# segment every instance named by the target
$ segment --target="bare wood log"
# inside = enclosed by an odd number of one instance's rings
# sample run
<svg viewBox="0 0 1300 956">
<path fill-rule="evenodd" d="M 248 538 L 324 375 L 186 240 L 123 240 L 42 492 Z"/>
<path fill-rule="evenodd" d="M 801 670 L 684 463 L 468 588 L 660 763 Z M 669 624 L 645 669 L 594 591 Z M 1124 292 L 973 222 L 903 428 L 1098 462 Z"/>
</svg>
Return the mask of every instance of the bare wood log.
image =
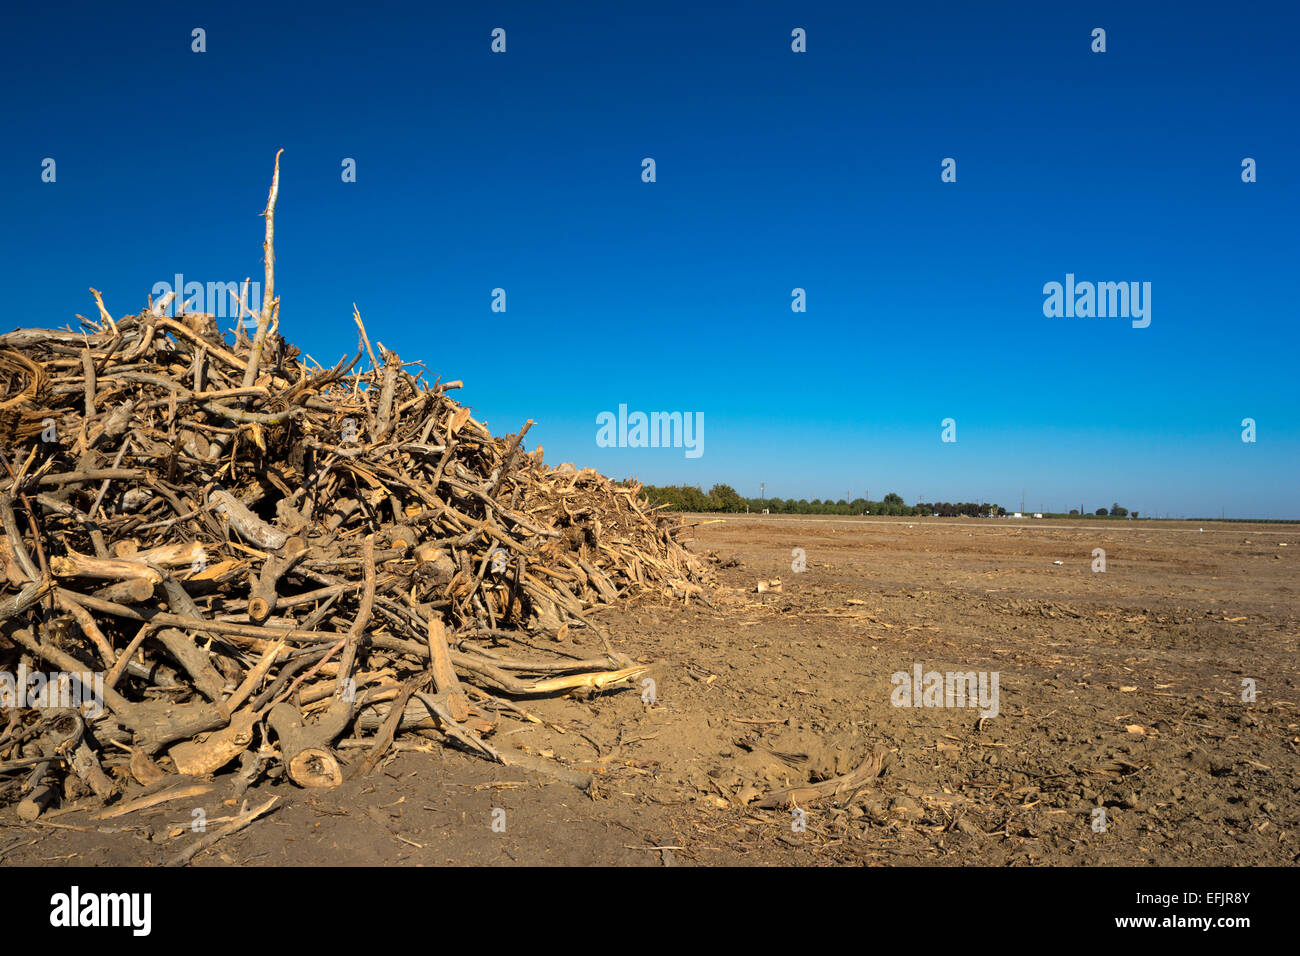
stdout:
<svg viewBox="0 0 1300 956">
<path fill-rule="evenodd" d="M 66 591 L 60 591 L 56 596 L 56 602 L 59 607 L 72 615 L 85 634 L 92 640 L 107 667 L 112 667 L 116 659 L 111 643 L 100 629 L 87 609 L 78 602 Z"/>
<path fill-rule="evenodd" d="M 80 332 L 65 330 L 33 329 L 19 329 L 6 333 L 0 334 L 0 347 L 11 348 L 20 348 L 41 345 L 53 342 L 60 342 L 81 347 L 85 341 L 85 335 Z M 107 340 L 109 334 L 105 333 L 101 336 L 91 336 L 92 341 L 100 341 Z"/>
<path fill-rule="evenodd" d="M 201 405 L 206 411 L 230 421 L 248 424 L 277 425 L 286 423 L 302 415 L 302 410 L 298 408 L 290 408 L 272 413 L 258 413 L 230 407 L 216 402 L 205 402 Z"/>
<path fill-rule="evenodd" d="M 52 556 L 50 563 L 52 572 L 59 578 L 84 578 L 118 580 L 143 580 L 151 586 L 162 583 L 162 576 L 157 570 L 139 562 L 117 558 L 95 558 L 73 553 L 68 556 Z"/>
<path fill-rule="evenodd" d="M 386 437 L 392 423 L 392 414 L 393 394 L 396 381 L 396 373 L 401 364 L 396 353 L 386 351 L 379 405 L 376 417 L 376 440 L 382 440 Z"/>
<path fill-rule="evenodd" d="M 278 603 L 277 585 L 282 577 L 292 568 L 294 564 L 308 553 L 301 538 L 287 539 L 285 547 L 286 553 L 282 555 L 272 555 L 264 562 L 256 583 L 250 594 L 248 605 L 248 613 L 251 621 L 258 624 L 264 623 L 275 611 Z"/>
<path fill-rule="evenodd" d="M 375 573 L 373 536 L 367 536 L 364 546 L 364 579 L 365 583 L 360 609 L 348 633 L 339 667 L 337 685 L 341 694 L 351 675 L 359 643 L 371 618 L 375 594 Z"/>
<path fill-rule="evenodd" d="M 264 256 L 265 276 L 262 307 L 254 339 L 241 384 L 247 389 L 255 383 L 267 333 L 275 305 L 274 292 L 274 266 L 275 262 L 274 245 L 274 220 L 279 188 L 279 161 L 284 149 L 280 149 L 276 154 L 274 171 L 266 208 L 264 212 L 265 224 Z"/>
<path fill-rule="evenodd" d="M 288 538 L 287 534 L 258 518 L 241 502 L 227 491 L 217 491 L 210 496 L 209 503 L 213 510 L 225 515 L 234 529 L 246 540 L 265 549 L 273 551 L 278 550 L 284 546 Z"/>
<path fill-rule="evenodd" d="M 586 573 L 593 586 L 600 594 L 602 599 L 611 604 L 618 600 L 618 592 L 609 581 L 606 575 L 588 561 L 579 559 L 578 564 Z"/>
<path fill-rule="evenodd" d="M 148 635 L 152 632 L 154 625 L 150 622 L 144 622 L 135 635 L 123 650 L 105 676 L 105 684 L 107 688 L 114 689 L 121 675 L 131 662 L 132 658 Z"/>
<path fill-rule="evenodd" d="M 454 561 L 446 551 L 434 544 L 426 542 L 419 545 L 415 550 L 415 559 L 421 574 L 434 585 L 444 585 L 450 582 L 456 571 L 456 566 Z"/>
<path fill-rule="evenodd" d="M 180 799 L 191 799 L 209 794 L 213 789 L 212 784 L 194 783 L 178 783 L 163 790 L 145 795 L 123 802 L 113 808 L 97 813 L 96 819 L 111 819 Z"/>
<path fill-rule="evenodd" d="M 8 535 L 0 537 L 0 567 L 3 571 L 5 577 L 10 584 L 20 588 L 29 581 L 28 576 L 19 565 Z"/>
<path fill-rule="evenodd" d="M 197 619 L 201 620 L 203 616 L 190 596 L 176 579 L 170 573 L 162 574 L 163 589 L 166 595 L 168 605 L 172 612 L 190 619 Z"/>
<path fill-rule="evenodd" d="M 135 552 L 129 556 L 131 561 L 161 568 L 173 568 L 193 565 L 198 561 L 206 561 L 206 550 L 200 541 L 193 541 L 182 543 L 174 543 Z M 124 555 L 118 557 L 128 557 Z"/>
<path fill-rule="evenodd" d="M 85 727 L 81 714 L 74 710 L 65 710 L 59 716 L 59 721 L 64 722 L 65 741 L 59 747 L 64 753 L 70 753 L 69 765 L 73 771 L 101 800 L 107 801 L 117 794 L 117 787 L 103 771 L 96 756 L 84 738 Z"/>
<path fill-rule="evenodd" d="M 389 539 L 393 547 L 403 549 L 414 548 L 419 542 L 418 533 L 410 526 L 399 525 L 389 530 Z"/>
<path fill-rule="evenodd" d="M 420 676 L 407 681 L 398 691 L 389 713 L 382 724 L 369 753 L 359 770 L 359 776 L 367 776 L 372 772 L 389 748 L 399 727 L 407 703 L 419 684 L 424 682 L 424 678 Z"/>
<path fill-rule="evenodd" d="M 511 437 L 507 445 L 504 460 L 499 470 L 498 476 L 489 493 L 489 497 L 496 498 L 502 484 L 511 473 L 510 469 L 522 439 L 535 422 L 529 418 L 519 432 Z"/>
<path fill-rule="evenodd" d="M 0 492 L 0 524 L 9 540 L 9 546 L 20 568 L 29 580 L 39 580 L 41 575 L 27 550 L 21 534 L 18 528 L 12 505 L 13 500 L 8 492 Z"/>
<path fill-rule="evenodd" d="M 175 628 L 162 628 L 155 632 L 154 639 L 160 642 L 190 676 L 195 687 L 211 701 L 223 706 L 222 696 L 225 683 L 224 678 L 212 667 L 208 653 L 198 646 L 192 637 Z"/>
<path fill-rule="evenodd" d="M 98 441 L 104 438 L 115 438 L 125 433 L 129 428 L 135 412 L 135 401 L 129 401 L 114 409 L 91 429 L 88 440 L 88 444 L 93 447 Z"/>
<path fill-rule="evenodd" d="M 358 327 L 360 336 L 370 359 L 372 369 L 380 367 L 376 358 L 358 310 L 354 302 L 354 321 Z"/>
<path fill-rule="evenodd" d="M 0 621 L 25 613 L 30 608 L 40 602 L 43 597 L 53 589 L 52 582 L 47 578 L 26 583 L 20 592 L 14 596 L 0 599 Z"/>
<path fill-rule="evenodd" d="M 93 359 L 89 346 L 82 353 L 82 360 L 84 391 L 84 416 L 89 419 L 95 416 L 96 376 Z"/>
<path fill-rule="evenodd" d="M 229 725 L 210 734 L 202 741 L 184 741 L 174 744 L 168 751 L 179 773 L 194 776 L 203 776 L 214 773 L 235 759 L 248 748 L 253 738 L 253 728 L 261 715 L 249 708 L 244 708 L 231 716 Z"/>
<path fill-rule="evenodd" d="M 133 604 L 139 604 L 149 599 L 154 593 L 155 583 L 144 577 L 133 577 L 96 590 L 89 597 L 115 603 L 129 602 Z"/>
<path fill-rule="evenodd" d="M 245 679 L 223 703 L 226 711 L 233 711 L 241 706 L 264 679 L 288 646 L 286 641 L 282 640 L 275 643 L 264 652 L 260 661 L 248 673 Z"/>
<path fill-rule="evenodd" d="M 121 559 L 128 559 L 139 552 L 139 542 L 133 538 L 128 538 L 115 541 L 112 549 L 113 557 Z"/>
<path fill-rule="evenodd" d="M 170 744 L 224 726 L 228 719 L 213 704 L 198 702 L 177 705 L 166 701 L 148 701 L 132 705 L 123 712 L 115 714 L 119 721 L 131 731 L 140 747 L 148 754 L 155 754 Z"/>
<path fill-rule="evenodd" d="M 27 787 L 30 792 L 19 804 L 17 811 L 20 821 L 34 822 L 57 797 L 57 782 L 50 774 L 54 761 L 66 760 L 65 749 L 74 749 L 83 737 L 84 725 L 80 716 L 71 711 L 63 710 L 54 715 L 38 745 L 46 760 L 36 766 L 29 775 Z"/>
<path fill-rule="evenodd" d="M 116 468 L 93 468 L 59 474 L 47 475 L 37 480 L 37 485 L 41 487 L 58 487 L 70 484 L 79 484 L 108 479 L 133 480 L 137 481 L 146 478 L 145 472 L 140 469 Z"/>
<path fill-rule="evenodd" d="M 77 775 L 101 800 L 106 802 L 116 795 L 117 787 L 101 768 L 95 753 L 88 744 L 83 741 L 77 745 L 70 762 L 71 767 Z"/>
<path fill-rule="evenodd" d="M 330 788 L 341 785 L 343 778 L 337 759 L 329 748 L 335 738 L 341 734 L 352 718 L 352 704 L 339 699 L 319 722 L 309 726 L 296 707 L 286 701 L 273 706 L 267 718 L 268 724 L 279 740 L 290 778 L 300 786 L 308 788 Z"/>
<path fill-rule="evenodd" d="M 440 720 L 440 728 L 444 733 L 468 747 L 497 762 L 505 763 L 498 751 L 483 741 L 478 734 L 452 717 L 441 695 L 432 695 L 418 691 L 414 694 L 426 707 L 431 714 Z"/>
<path fill-rule="evenodd" d="M 469 714 L 469 703 L 461 688 L 452 663 L 448 644 L 446 627 L 438 616 L 430 616 L 428 623 L 428 639 L 433 683 L 436 691 L 445 697 L 452 719 L 463 722 Z"/>
<path fill-rule="evenodd" d="M 20 820 L 27 823 L 34 822 L 57 797 L 57 784 L 49 775 L 54 761 L 45 761 L 38 765 L 32 776 L 37 782 L 33 784 L 30 793 L 21 800 L 17 808 L 17 814 Z"/>
<path fill-rule="evenodd" d="M 128 764 L 131 774 L 138 782 L 147 786 L 154 784 L 166 778 L 167 774 L 159 767 L 155 761 L 138 748 L 132 748 Z"/>
</svg>

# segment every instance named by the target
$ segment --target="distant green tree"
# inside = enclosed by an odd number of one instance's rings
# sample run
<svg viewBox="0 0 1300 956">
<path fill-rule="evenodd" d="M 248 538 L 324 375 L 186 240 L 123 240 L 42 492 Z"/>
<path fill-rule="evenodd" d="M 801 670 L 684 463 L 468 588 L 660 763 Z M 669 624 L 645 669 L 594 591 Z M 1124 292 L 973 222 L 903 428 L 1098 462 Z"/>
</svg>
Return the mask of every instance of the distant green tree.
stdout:
<svg viewBox="0 0 1300 956">
<path fill-rule="evenodd" d="M 744 501 L 736 491 L 731 486 L 724 484 L 714 484 L 709 493 L 709 497 L 717 503 L 717 509 L 726 512 L 739 512 L 744 510 L 745 505 Z"/>
<path fill-rule="evenodd" d="M 1107 509 L 1103 507 L 1096 509 L 1095 515 L 1100 516 L 1107 516 Z"/>
</svg>

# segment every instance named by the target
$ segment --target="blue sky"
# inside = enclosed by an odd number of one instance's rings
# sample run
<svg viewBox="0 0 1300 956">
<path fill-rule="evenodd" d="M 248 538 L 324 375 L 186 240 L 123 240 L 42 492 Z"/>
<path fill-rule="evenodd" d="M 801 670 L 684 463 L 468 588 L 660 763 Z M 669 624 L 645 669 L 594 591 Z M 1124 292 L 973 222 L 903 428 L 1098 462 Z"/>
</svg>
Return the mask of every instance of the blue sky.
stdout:
<svg viewBox="0 0 1300 956">
<path fill-rule="evenodd" d="M 0 196 L 8 326 L 58 326 L 95 311 L 86 287 L 99 288 L 114 315 L 137 311 L 157 281 L 261 278 L 262 212 L 275 149 L 284 147 L 276 245 L 282 333 L 325 365 L 356 349 L 354 300 L 375 340 L 467 386 L 459 396 L 500 434 L 534 418 L 530 439 L 548 457 L 654 483 L 731 484 L 744 494 L 810 498 L 898 492 L 908 500 L 982 500 L 1054 510 L 1120 503 L 1145 513 L 1300 518 L 1297 350 L 1297 7 L 1107 3 L 626 5 L 536 4 L 134 5 L 129 9 L 61 4 L 9 9 L 0 23 L 0 63 L 5 91 Z M 1045 318 L 1042 286 L 1069 273 L 1082 280 L 1151 282 L 1151 327 L 1136 330 L 1123 318 Z M 619 408 L 704 413 L 704 450 L 597 447 L 596 415 Z M 939 181 L 944 157 L 957 159 L 957 182 Z M 1258 182 L 1241 182 L 1242 158 L 1257 160 Z M 192 28 L 206 29 L 207 53 L 191 53 Z M 807 30 L 807 53 L 790 51 L 793 28 Z M 942 419 L 956 419 L 957 442 L 940 442 Z M 1091 53 L 1093 27 L 1106 29 L 1107 52 Z M 793 288 L 807 290 L 807 313 L 791 312 Z M 489 50 L 494 27 L 506 29 L 507 52 Z M 641 182 L 642 158 L 655 158 L 657 182 Z M 341 181 L 343 158 L 357 160 L 357 182 Z M 56 159 L 57 181 L 41 182 L 43 158 Z M 1257 421 L 1257 442 L 1240 440 L 1245 417 Z M 507 312 L 490 311 L 496 287 L 506 289 Z"/>
</svg>

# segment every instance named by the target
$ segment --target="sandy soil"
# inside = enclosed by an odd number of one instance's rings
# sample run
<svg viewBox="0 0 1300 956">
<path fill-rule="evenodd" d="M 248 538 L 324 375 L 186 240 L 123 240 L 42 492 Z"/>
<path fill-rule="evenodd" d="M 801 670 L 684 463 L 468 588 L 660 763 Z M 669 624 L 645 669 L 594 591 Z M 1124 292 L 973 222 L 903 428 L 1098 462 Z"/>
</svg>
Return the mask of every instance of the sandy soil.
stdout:
<svg viewBox="0 0 1300 956">
<path fill-rule="evenodd" d="M 513 722 L 497 731 L 496 742 L 553 756 L 597 775 L 591 794 L 416 740 L 372 775 L 326 793 L 264 780 L 246 795 L 252 804 L 281 794 L 278 810 L 198 856 L 195 864 L 627 864 L 1286 865 L 1300 860 L 1300 745 L 1297 575 L 1300 528 L 1275 525 L 737 516 L 699 526 L 693 549 L 716 556 L 719 582 L 711 604 L 672 607 L 645 600 L 600 614 L 624 651 L 653 665 L 653 685 L 579 699 L 527 702 L 545 724 Z M 203 797 L 101 822 L 84 811 L 54 812 L 35 828 L 19 825 L 12 808 L 0 813 L 0 860 L 9 865 L 160 863 L 195 841 L 194 810 L 202 810 L 212 827 L 235 810 L 229 777 Z M 911 674 L 930 671 L 998 675 L 998 708 L 898 706 L 894 673 Z M 800 802 L 805 814 L 753 805 L 766 792 L 851 771 L 879 745 L 889 751 L 884 775 L 820 802 Z M 780 578 L 780 589 L 755 593 L 756 582 Z M 590 654 L 596 645 L 579 637 L 572 651 Z M 1097 547 L 1105 551 L 1105 573 L 1093 571 Z M 1254 682 L 1255 701 L 1243 701 L 1246 679 Z M 794 569 L 801 548 L 807 570 Z"/>
</svg>

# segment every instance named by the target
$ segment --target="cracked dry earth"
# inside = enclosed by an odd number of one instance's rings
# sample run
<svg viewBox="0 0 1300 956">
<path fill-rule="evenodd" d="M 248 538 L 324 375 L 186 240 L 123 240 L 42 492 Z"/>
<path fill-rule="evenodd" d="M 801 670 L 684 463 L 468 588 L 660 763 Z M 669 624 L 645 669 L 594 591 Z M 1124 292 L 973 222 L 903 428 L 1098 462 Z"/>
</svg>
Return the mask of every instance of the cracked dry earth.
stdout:
<svg viewBox="0 0 1300 956">
<path fill-rule="evenodd" d="M 711 603 L 675 607 L 644 600 L 599 614 L 622 650 L 653 665 L 653 686 L 630 688 L 586 700 L 538 700 L 526 704 L 544 723 L 503 723 L 494 740 L 595 773 L 591 794 L 412 738 L 374 774 L 330 791 L 306 792 L 281 781 L 262 781 L 245 795 L 252 805 L 281 794 L 276 811 L 196 856 L 193 864 L 929 865 L 1287 865 L 1300 859 L 1300 737 L 1296 571 L 1300 526 L 1086 520 L 1080 522 L 701 515 L 692 549 L 716 556 L 719 582 Z M 38 826 L 20 826 L 11 808 L 0 815 L 0 857 L 6 865 L 162 863 L 199 838 L 190 826 L 196 809 L 212 824 L 237 812 L 230 778 L 218 776 L 201 797 L 102 821 L 86 811 L 53 812 Z M 978 707 L 895 707 L 891 674 L 935 671 L 998 674 L 998 713 L 983 720 Z M 790 806 L 760 808 L 766 793 L 852 772 L 878 746 L 886 750 L 884 774 Z M 574 654 L 594 651 L 594 639 L 571 633 Z M 1095 547 L 1105 550 L 1106 572 L 1093 572 Z M 793 572 L 794 549 L 804 550 L 806 571 Z"/>
</svg>

